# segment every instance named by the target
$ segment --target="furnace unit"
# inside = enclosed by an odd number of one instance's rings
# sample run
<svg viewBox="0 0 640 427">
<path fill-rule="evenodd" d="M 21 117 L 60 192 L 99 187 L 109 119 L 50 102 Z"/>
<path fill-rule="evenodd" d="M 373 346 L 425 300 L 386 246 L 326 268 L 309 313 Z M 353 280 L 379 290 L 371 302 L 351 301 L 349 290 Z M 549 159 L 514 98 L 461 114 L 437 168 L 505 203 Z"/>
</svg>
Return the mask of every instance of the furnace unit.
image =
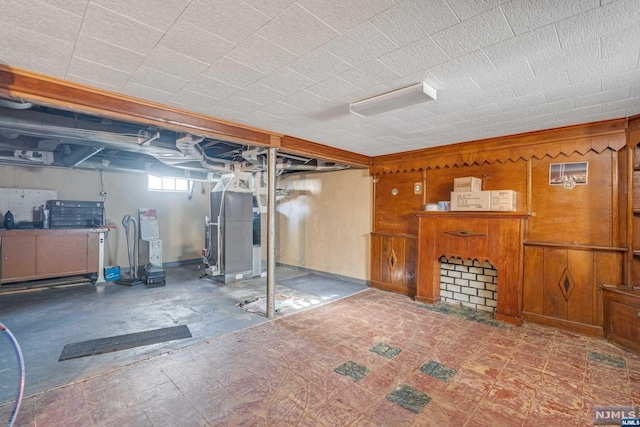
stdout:
<svg viewBox="0 0 640 427">
<path fill-rule="evenodd" d="M 206 222 L 207 233 L 206 261 L 209 266 L 205 272 L 217 280 L 226 283 L 238 280 L 253 278 L 253 195 L 249 184 L 245 185 L 242 180 L 235 177 L 224 177 L 218 183 L 210 195 L 211 218 Z"/>
</svg>

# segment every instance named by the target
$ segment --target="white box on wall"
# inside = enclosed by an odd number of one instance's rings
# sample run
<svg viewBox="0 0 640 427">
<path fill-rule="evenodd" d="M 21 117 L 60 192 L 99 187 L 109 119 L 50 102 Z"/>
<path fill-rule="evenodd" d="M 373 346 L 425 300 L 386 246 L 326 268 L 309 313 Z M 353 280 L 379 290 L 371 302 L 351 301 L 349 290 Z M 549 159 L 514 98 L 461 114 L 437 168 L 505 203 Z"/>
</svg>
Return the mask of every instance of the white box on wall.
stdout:
<svg viewBox="0 0 640 427">
<path fill-rule="evenodd" d="M 491 207 L 491 191 L 476 191 L 472 192 L 451 192 L 451 211 L 490 211 Z"/>
<path fill-rule="evenodd" d="M 516 203 L 517 193 L 512 190 L 491 190 L 491 211 L 497 211 L 512 212 L 516 211 Z"/>
<path fill-rule="evenodd" d="M 482 179 L 474 177 L 461 177 L 459 178 L 454 178 L 454 185 L 453 192 L 477 192 L 482 191 Z"/>
</svg>

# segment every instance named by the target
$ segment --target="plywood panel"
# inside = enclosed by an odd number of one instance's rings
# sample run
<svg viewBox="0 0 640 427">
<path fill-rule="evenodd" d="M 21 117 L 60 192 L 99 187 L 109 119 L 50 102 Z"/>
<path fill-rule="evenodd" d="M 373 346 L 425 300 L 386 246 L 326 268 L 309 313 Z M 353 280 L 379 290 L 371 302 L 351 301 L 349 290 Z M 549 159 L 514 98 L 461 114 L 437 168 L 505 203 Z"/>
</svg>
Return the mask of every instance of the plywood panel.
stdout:
<svg viewBox="0 0 640 427">
<path fill-rule="evenodd" d="M 414 213 L 422 208 L 422 194 L 414 194 L 414 183 L 423 183 L 423 176 L 422 172 L 411 172 L 409 173 L 402 173 L 380 176 L 375 186 L 375 210 L 374 231 L 392 233 L 417 235 L 418 225 L 418 221 Z M 392 194 L 393 189 L 397 189 L 397 195 Z"/>
<path fill-rule="evenodd" d="M 372 234 L 371 237 L 371 280 L 376 281 L 380 281 L 382 272 L 381 271 L 381 258 L 382 244 L 380 235 Z"/>
<path fill-rule="evenodd" d="M 544 251 L 544 311 L 543 315 L 563 319 L 567 319 L 567 305 L 562 292 L 559 287 L 562 277 L 565 272 L 567 264 L 567 251 L 563 249 L 546 248 Z"/>
<path fill-rule="evenodd" d="M 568 311 L 567 320 L 576 322 L 590 324 L 594 324 L 594 289 L 596 285 L 594 279 L 594 257 L 592 251 L 568 250 L 568 270 L 574 281 L 574 289 L 570 296 L 568 303 Z"/>
<path fill-rule="evenodd" d="M 599 285 L 619 285 L 623 283 L 621 267 L 623 263 L 623 259 L 624 255 L 622 253 L 596 252 L 594 255 L 595 277 L 596 288 L 594 290 L 594 324 L 598 326 L 603 326 L 603 307 L 602 292 Z"/>
<path fill-rule="evenodd" d="M 56 235 L 48 235 L 38 236 L 37 241 L 37 260 L 38 258 L 37 273 L 40 276 L 51 276 L 57 274 L 85 273 L 87 270 L 87 234 L 82 233 L 80 234 Z"/>
<path fill-rule="evenodd" d="M 526 238 L 529 240 L 547 242 L 560 242 L 608 246 L 612 245 L 613 212 L 612 201 L 612 181 L 614 174 L 612 168 L 611 151 L 605 151 L 600 154 L 589 152 L 583 156 L 578 154 L 567 157 L 532 159 L 532 216 L 528 221 Z M 572 189 L 566 189 L 561 185 L 549 185 L 549 167 L 551 163 L 562 163 L 565 162 L 588 162 L 588 185 L 577 185 Z"/>
<path fill-rule="evenodd" d="M 544 248 L 540 247 L 529 247 L 525 246 L 524 253 L 524 284 L 523 311 L 539 314 L 543 314 L 544 290 Z"/>
<path fill-rule="evenodd" d="M 14 236 L 3 236 L 1 241 L 0 252 L 2 258 L 0 272 L 0 278 L 3 281 L 20 278 L 28 279 L 36 277 L 36 236 L 22 235 Z"/>
</svg>

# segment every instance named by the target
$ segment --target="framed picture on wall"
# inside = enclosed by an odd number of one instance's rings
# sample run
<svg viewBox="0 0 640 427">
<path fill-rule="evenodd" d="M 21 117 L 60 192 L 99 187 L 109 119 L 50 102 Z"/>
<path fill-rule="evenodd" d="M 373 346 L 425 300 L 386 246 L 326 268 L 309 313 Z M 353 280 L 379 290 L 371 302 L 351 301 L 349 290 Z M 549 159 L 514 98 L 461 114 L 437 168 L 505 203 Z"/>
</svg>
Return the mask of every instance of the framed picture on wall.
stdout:
<svg viewBox="0 0 640 427">
<path fill-rule="evenodd" d="M 554 163 L 550 164 L 549 173 L 549 185 L 566 185 L 569 181 L 575 185 L 586 185 L 588 182 L 588 162 L 576 162 L 574 163 Z"/>
</svg>

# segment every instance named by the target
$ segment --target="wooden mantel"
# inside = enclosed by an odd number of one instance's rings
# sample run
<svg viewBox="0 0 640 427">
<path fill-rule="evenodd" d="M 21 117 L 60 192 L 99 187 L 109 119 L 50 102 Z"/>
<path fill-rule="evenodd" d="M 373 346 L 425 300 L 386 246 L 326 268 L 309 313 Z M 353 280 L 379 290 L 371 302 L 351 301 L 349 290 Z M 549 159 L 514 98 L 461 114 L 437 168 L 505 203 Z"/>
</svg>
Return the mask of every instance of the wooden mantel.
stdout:
<svg viewBox="0 0 640 427">
<path fill-rule="evenodd" d="M 498 271 L 496 320 L 505 321 L 518 324 L 522 322 L 523 260 L 524 223 L 529 216 L 521 213 L 493 212 L 418 212 L 419 223 L 418 246 L 417 290 L 415 300 L 432 304 L 440 301 L 440 260 L 442 256 L 490 262 Z"/>
</svg>

